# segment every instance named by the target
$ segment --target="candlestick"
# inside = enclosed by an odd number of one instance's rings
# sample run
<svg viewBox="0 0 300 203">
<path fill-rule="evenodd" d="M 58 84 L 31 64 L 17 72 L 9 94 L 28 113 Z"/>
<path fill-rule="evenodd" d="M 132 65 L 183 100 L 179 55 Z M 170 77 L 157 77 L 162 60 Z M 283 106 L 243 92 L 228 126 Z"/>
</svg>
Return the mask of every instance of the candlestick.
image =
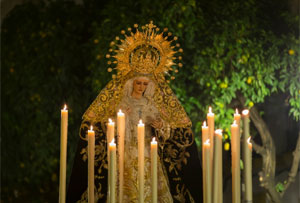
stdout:
<svg viewBox="0 0 300 203">
<path fill-rule="evenodd" d="M 111 175 L 110 178 L 110 185 L 109 183 L 110 189 L 109 187 L 110 193 L 110 199 L 109 203 L 115 203 L 116 201 L 116 167 L 116 145 L 113 138 L 109 145 L 110 162 L 109 169 Z"/>
<path fill-rule="evenodd" d="M 156 142 L 154 136 L 151 143 L 151 178 L 152 176 L 151 180 L 152 198 L 152 203 L 157 203 L 157 140 Z"/>
<path fill-rule="evenodd" d="M 212 195 L 211 190 L 212 189 L 211 186 L 212 186 L 211 181 L 211 169 L 210 152 L 211 148 L 210 141 L 208 138 L 203 144 L 202 146 L 203 160 L 203 169 L 205 176 L 203 176 L 204 185 L 203 189 L 203 193 L 204 203 L 211 203 L 212 200 L 211 195 Z"/>
<path fill-rule="evenodd" d="M 66 105 L 65 104 L 64 109 L 61 110 L 61 131 L 60 150 L 60 175 L 59 194 L 59 202 L 61 203 L 65 203 L 66 193 L 66 170 L 67 150 L 67 142 L 68 122 L 68 110 L 66 109 Z"/>
<path fill-rule="evenodd" d="M 249 129 L 249 110 L 245 109 L 247 110 L 243 110 L 242 114 L 243 116 L 243 151 L 244 169 L 243 174 L 245 186 L 245 194 L 244 198 L 246 202 L 252 202 L 253 198 L 252 197 L 252 143 L 250 142 Z"/>
<path fill-rule="evenodd" d="M 235 121 L 231 126 L 231 143 L 232 163 L 232 197 L 233 203 L 240 203 L 240 138 L 238 126 L 235 119 Z"/>
<path fill-rule="evenodd" d="M 215 145 L 214 148 L 214 155 L 213 174 L 213 202 L 216 203 L 222 203 L 223 201 L 223 191 L 222 184 L 223 186 L 222 180 L 223 176 L 222 178 L 222 131 L 223 130 L 219 129 L 215 131 L 214 140 Z"/>
<path fill-rule="evenodd" d="M 88 129 L 88 202 L 90 203 L 94 203 L 94 166 L 95 148 L 95 131 L 94 133 L 93 128 L 92 125 L 89 131 Z"/>
<path fill-rule="evenodd" d="M 142 122 L 142 120 L 140 120 L 138 126 L 138 167 L 139 165 L 138 172 L 138 177 L 139 195 L 139 203 L 143 203 L 144 201 L 144 146 L 145 148 L 144 139 L 144 125 Z"/>
<path fill-rule="evenodd" d="M 117 115 L 117 124 L 119 140 L 118 141 L 118 150 L 119 164 L 118 169 L 119 167 L 119 203 L 122 203 L 123 201 L 123 194 L 124 176 L 124 147 L 125 129 L 125 115 L 120 109 Z"/>
</svg>

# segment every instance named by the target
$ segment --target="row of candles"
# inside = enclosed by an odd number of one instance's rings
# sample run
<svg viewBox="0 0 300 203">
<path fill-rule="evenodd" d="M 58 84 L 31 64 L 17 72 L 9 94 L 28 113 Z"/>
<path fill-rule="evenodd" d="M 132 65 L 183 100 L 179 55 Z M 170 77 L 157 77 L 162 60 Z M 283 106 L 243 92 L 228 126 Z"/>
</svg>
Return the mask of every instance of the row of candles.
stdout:
<svg viewBox="0 0 300 203">
<path fill-rule="evenodd" d="M 115 142 L 115 124 L 110 118 L 107 127 L 107 141 L 108 177 L 108 203 L 116 203 L 116 184 L 119 180 L 118 201 L 119 203 L 123 202 L 124 169 L 124 149 L 125 127 L 125 114 L 120 110 L 117 115 L 118 147 L 118 161 L 117 158 L 117 148 Z M 59 203 L 64 203 L 66 196 L 65 192 L 66 190 L 66 170 L 67 134 L 68 116 L 68 112 L 65 105 L 65 108 L 61 110 L 61 144 L 60 167 L 60 176 L 59 199 Z M 141 119 L 137 125 L 138 139 L 138 203 L 144 203 L 144 155 L 145 143 L 144 139 L 145 135 L 145 127 Z M 92 127 L 88 130 L 88 134 L 87 138 L 88 142 L 88 202 L 94 203 L 94 169 L 95 147 L 95 132 Z M 157 203 L 157 168 L 158 144 L 154 137 L 151 142 L 151 190 L 152 192 L 151 197 L 153 203 Z M 118 172 L 119 178 L 117 181 L 117 160 L 118 162 Z"/>
<path fill-rule="evenodd" d="M 214 115 L 210 106 L 207 116 L 208 127 L 204 121 L 202 128 L 202 153 L 203 175 L 203 193 L 204 203 L 218 203 L 223 202 L 222 163 L 222 130 L 220 129 L 215 130 L 214 123 Z M 241 130 L 241 116 L 236 109 L 234 116 L 234 121 L 231 127 L 231 147 L 232 167 L 231 165 L 232 173 L 232 203 L 241 203 L 241 181 L 240 168 L 241 148 L 240 144 Z M 243 124 L 243 135 L 242 144 L 244 167 L 243 175 L 245 187 L 244 202 L 252 202 L 252 143 L 250 142 L 249 129 L 249 110 L 243 110 L 242 114 Z"/>
<path fill-rule="evenodd" d="M 210 107 L 207 117 L 208 127 L 205 121 L 202 127 L 202 139 L 203 183 L 203 193 L 204 203 L 216 203 L 223 202 L 222 163 L 222 130 L 219 129 L 215 130 L 214 123 L 215 116 Z M 241 116 L 236 109 L 234 116 L 234 122 L 231 126 L 231 142 L 232 164 L 232 203 L 240 203 L 241 199 L 240 188 L 240 134 L 241 134 L 240 125 Z M 246 202 L 252 202 L 252 146 L 249 135 L 249 111 L 245 109 L 242 113 L 243 117 L 243 149 L 244 173 L 245 193 L 244 198 Z M 116 145 L 114 141 L 115 133 L 114 134 L 115 124 L 110 118 L 107 127 L 108 174 L 108 202 L 112 203 L 116 202 L 116 176 L 117 168 Z M 66 106 L 61 111 L 61 146 L 60 169 L 59 203 L 65 203 L 66 179 L 67 126 L 68 124 L 68 113 Z M 124 179 L 124 148 L 125 126 L 125 114 L 120 110 L 117 115 L 118 145 L 119 193 L 119 202 L 122 203 Z M 144 201 L 144 130 L 144 125 L 141 120 L 137 127 L 138 129 L 138 187 L 139 193 L 138 195 L 140 203 Z M 94 167 L 95 145 L 95 133 L 92 128 L 88 132 L 88 202 L 94 202 Z M 157 203 L 157 143 L 154 137 L 151 143 L 151 176 L 152 202 Z"/>
</svg>

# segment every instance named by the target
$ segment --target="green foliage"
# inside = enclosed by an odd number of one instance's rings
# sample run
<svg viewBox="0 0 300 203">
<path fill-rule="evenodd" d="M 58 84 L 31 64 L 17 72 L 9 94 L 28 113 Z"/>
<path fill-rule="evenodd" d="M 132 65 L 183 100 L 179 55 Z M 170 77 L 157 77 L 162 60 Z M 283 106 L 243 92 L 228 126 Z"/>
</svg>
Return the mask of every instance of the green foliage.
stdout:
<svg viewBox="0 0 300 203">
<path fill-rule="evenodd" d="M 240 159 L 240 169 L 243 170 L 244 170 L 244 163 L 242 159 Z"/>
<path fill-rule="evenodd" d="M 280 193 L 284 191 L 284 185 L 280 182 L 278 183 L 277 183 L 276 187 L 276 191 Z"/>
<path fill-rule="evenodd" d="M 68 176 L 71 168 L 82 115 L 99 91 L 112 77 L 106 70 L 109 66 L 104 57 L 108 51 L 109 45 L 122 30 L 136 23 L 144 24 L 152 20 L 161 28 L 166 27 L 175 35 L 179 37 L 179 42 L 184 50 L 183 65 L 171 86 L 186 110 L 193 123 L 193 129 L 197 135 L 196 143 L 200 145 L 201 124 L 205 119 L 208 106 L 211 105 L 216 115 L 216 127 L 224 130 L 226 137 L 230 134 L 229 129 L 234 108 L 251 107 L 256 104 L 264 102 L 265 98 L 275 92 L 284 92 L 288 97 L 286 101 L 290 108 L 290 115 L 296 120 L 300 120 L 300 87 L 299 42 L 297 30 L 299 16 L 293 16 L 287 11 L 285 2 L 266 0 L 262 1 L 254 0 L 245 1 L 235 0 L 226 1 L 208 0 L 197 1 L 193 0 L 165 0 L 124 1 L 118 0 L 104 2 L 93 0 L 85 0 L 81 6 L 67 1 L 52 1 L 47 4 L 24 4 L 15 8 L 4 20 L 2 26 L 1 62 L 2 108 L 2 165 L 1 178 L 3 183 L 5 199 L 12 199 L 11 188 L 21 188 L 25 186 L 42 193 L 48 192 L 53 189 L 56 202 L 58 184 L 60 123 L 60 110 L 65 102 L 69 105 Z M 237 98 L 241 94 L 247 99 L 243 107 L 236 104 Z"/>
<path fill-rule="evenodd" d="M 46 6 L 42 4 L 25 4 L 14 9 L 3 23 L 2 30 L 2 42 L 1 46 L 2 68 L 2 110 L 1 119 L 3 123 L 2 134 L 2 164 L 1 177 L 3 189 L 13 188 L 17 191 L 24 186 L 41 193 L 47 193 L 58 190 L 60 138 L 60 110 L 66 102 L 69 108 L 68 161 L 68 172 L 70 172 L 73 155 L 75 151 L 82 114 L 91 101 L 91 85 L 84 80 L 91 74 L 86 68 L 89 57 L 88 40 L 85 24 L 86 19 L 81 15 L 83 8 L 70 3 L 52 3 Z"/>
</svg>

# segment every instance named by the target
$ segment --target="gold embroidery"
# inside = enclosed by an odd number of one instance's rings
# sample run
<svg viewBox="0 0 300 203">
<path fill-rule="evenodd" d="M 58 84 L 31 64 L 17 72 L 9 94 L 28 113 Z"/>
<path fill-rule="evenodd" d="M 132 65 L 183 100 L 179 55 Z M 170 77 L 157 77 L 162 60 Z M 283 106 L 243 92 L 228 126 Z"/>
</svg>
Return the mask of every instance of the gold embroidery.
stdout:
<svg viewBox="0 0 300 203">
<path fill-rule="evenodd" d="M 177 195 L 173 197 L 181 202 L 187 201 L 186 196 L 189 196 L 190 202 L 194 202 L 187 188 L 182 184 L 182 180 L 179 176 L 182 167 L 187 164 L 187 160 L 190 155 L 186 150 L 194 141 L 193 133 L 191 131 L 191 122 L 182 106 L 171 89 L 168 85 L 164 75 L 170 70 L 179 71 L 173 69 L 177 62 L 179 67 L 183 65 L 177 61 L 182 59 L 173 55 L 178 52 L 182 52 L 182 49 L 175 50 L 175 46 L 172 46 L 173 41 L 178 40 L 175 36 L 172 41 L 167 39 L 172 35 L 167 33 L 168 36 L 164 36 L 165 33 L 158 33 L 159 29 L 152 22 L 142 28 L 143 31 L 136 30 L 135 34 L 131 32 L 128 36 L 123 33 L 125 40 L 117 38 L 122 44 L 110 43 L 119 50 L 110 51 L 113 52 L 106 57 L 113 59 L 112 64 L 117 64 L 115 68 L 118 72 L 108 84 L 102 89 L 97 97 L 83 115 L 83 121 L 80 130 L 80 139 L 87 140 L 85 134 L 89 128 L 89 125 L 93 125 L 96 132 L 95 157 L 95 165 L 97 168 L 95 178 L 99 182 L 96 188 L 95 195 L 97 200 L 105 197 L 102 188 L 102 184 L 100 180 L 104 180 L 103 170 L 107 168 L 106 153 L 107 145 L 105 137 L 107 119 L 115 117 L 117 108 L 124 97 L 124 87 L 127 81 L 137 76 L 144 76 L 149 78 L 155 85 L 154 95 L 148 99 L 157 109 L 165 125 L 161 132 L 156 132 L 163 141 L 159 145 L 163 152 L 160 155 L 161 166 L 159 170 L 159 177 L 167 176 L 166 171 L 172 174 L 173 180 L 177 183 L 176 190 Z M 124 187 L 128 189 L 131 200 L 137 200 L 137 181 L 124 181 Z M 160 202 L 164 203 L 168 203 L 172 201 L 166 193 L 170 187 L 167 179 L 165 183 L 160 185 L 164 188 L 159 189 Z M 125 169 L 126 177 L 134 177 L 137 170 L 137 160 L 130 164 L 131 168 Z M 83 161 L 87 159 L 86 148 L 82 148 L 81 152 Z M 81 202 L 87 202 L 87 191 L 82 194 Z M 145 202 L 150 201 L 150 195 L 145 195 Z M 149 174 L 145 172 L 146 180 L 149 180 Z M 165 168 L 163 162 L 168 163 L 168 168 Z M 144 161 L 149 164 L 147 159 Z M 136 169 L 132 171 L 132 167 Z"/>
<path fill-rule="evenodd" d="M 177 36 L 170 40 L 171 32 L 167 33 L 167 30 L 159 34 L 159 28 L 151 22 L 143 27 L 141 32 L 136 24 L 134 33 L 130 31 L 130 35 L 127 35 L 123 32 L 125 40 L 121 40 L 118 36 L 117 41 L 120 40 L 120 43 L 112 42 L 113 48 L 111 54 L 107 54 L 107 58 L 111 58 L 117 60 L 112 64 L 117 64 L 115 68 L 118 71 L 117 76 L 112 79 L 100 93 L 92 104 L 84 114 L 82 119 L 94 122 L 106 122 L 109 117 L 114 117 L 116 113 L 115 110 L 119 104 L 123 97 L 123 89 L 126 82 L 131 78 L 138 76 L 146 76 L 154 82 L 156 87 L 155 91 L 154 100 L 155 105 L 171 128 L 186 127 L 191 126 L 191 122 L 187 116 L 182 106 L 166 82 L 165 75 L 175 67 L 180 57 L 176 57 L 173 55 L 180 53 L 182 49 L 171 45 L 177 40 Z M 166 31 L 167 37 L 164 36 Z M 174 71 L 179 72 L 176 68 Z M 177 66 L 181 66 L 180 62 Z"/>
</svg>

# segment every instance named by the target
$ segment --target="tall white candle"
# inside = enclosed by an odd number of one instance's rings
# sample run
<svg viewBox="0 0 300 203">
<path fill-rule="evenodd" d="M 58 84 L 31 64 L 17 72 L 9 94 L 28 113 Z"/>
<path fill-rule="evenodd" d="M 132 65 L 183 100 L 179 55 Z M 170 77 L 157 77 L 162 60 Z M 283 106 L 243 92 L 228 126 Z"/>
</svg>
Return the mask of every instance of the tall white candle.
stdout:
<svg viewBox="0 0 300 203">
<path fill-rule="evenodd" d="M 109 121 L 107 125 L 107 143 L 110 143 L 114 137 L 114 134 L 115 124 L 110 118 Z"/>
<path fill-rule="evenodd" d="M 92 125 L 90 130 L 88 130 L 88 202 L 90 203 L 94 203 L 94 167 L 95 149 L 95 131 L 94 133 L 93 128 Z"/>
<path fill-rule="evenodd" d="M 68 121 L 68 110 L 66 109 L 66 105 L 65 104 L 64 109 L 61 110 L 61 131 L 60 150 L 60 175 L 59 194 L 59 203 L 65 203 L 66 193 L 66 170 L 67 150 L 67 141 Z"/>
<path fill-rule="evenodd" d="M 252 191 L 252 143 L 250 142 L 250 138 L 249 133 L 250 135 L 249 122 L 250 122 L 249 117 L 249 110 L 246 109 L 242 111 L 243 125 L 243 151 L 244 169 L 243 174 L 245 186 L 245 193 L 244 198 L 246 202 L 252 202 L 253 198 Z"/>
<path fill-rule="evenodd" d="M 245 165 L 246 177 L 245 176 L 246 181 L 245 184 L 246 182 L 245 198 L 246 202 L 252 202 L 253 200 L 252 183 L 252 143 L 250 141 L 251 137 L 250 136 L 247 140 L 248 144 L 246 155 Z"/>
<path fill-rule="evenodd" d="M 204 143 L 208 138 L 209 140 L 209 136 L 208 125 L 207 127 L 206 121 L 204 121 L 202 127 L 202 143 Z"/>
<path fill-rule="evenodd" d="M 124 176 L 124 147 L 125 129 L 125 115 L 120 109 L 117 115 L 117 126 L 119 139 L 118 140 L 118 148 L 119 166 L 118 164 L 119 172 L 119 203 L 122 203 L 123 201 L 123 194 Z"/>
<path fill-rule="evenodd" d="M 111 175 L 110 182 L 109 187 L 110 185 L 109 191 L 110 189 L 110 199 L 109 203 L 115 203 L 116 201 L 116 145 L 114 141 L 114 139 L 112 139 L 111 144 L 110 142 L 109 147 L 110 161 L 109 170 Z"/>
<path fill-rule="evenodd" d="M 152 199 L 152 203 L 157 203 L 157 148 L 157 141 L 155 141 L 155 138 L 153 138 L 151 144 L 151 181 Z"/>
<path fill-rule="evenodd" d="M 203 178 L 205 183 L 205 187 L 203 187 L 203 191 L 204 195 L 203 194 L 204 199 L 204 203 L 211 203 L 212 201 L 212 192 L 211 194 L 212 186 L 211 169 L 210 152 L 211 148 L 210 141 L 208 138 L 203 144 L 202 146 L 203 160 L 203 169 L 205 174 L 206 174 Z"/>
<path fill-rule="evenodd" d="M 234 114 L 234 121 L 235 119 L 237 126 L 238 124 L 238 130 L 239 132 L 237 133 L 241 136 L 240 130 L 241 126 L 240 124 L 241 116 L 239 113 L 238 109 L 237 108 Z"/>
<path fill-rule="evenodd" d="M 109 143 L 113 140 L 114 136 L 115 123 L 109 118 L 109 121 L 107 125 L 107 154 L 108 166 L 110 166 L 110 158 L 109 147 Z M 108 188 L 110 188 L 111 178 L 111 173 L 109 169 L 108 171 Z M 110 190 L 108 190 L 108 199 L 110 199 Z"/>
<path fill-rule="evenodd" d="M 208 198 L 207 195 L 210 196 L 212 195 L 210 193 L 209 195 L 207 189 L 206 176 L 207 178 L 206 169 L 206 165 L 205 165 L 207 160 L 206 156 L 210 156 L 210 151 L 209 154 L 205 154 L 208 150 L 207 148 L 205 152 L 204 145 L 204 143 L 208 140 L 209 140 L 208 126 L 206 125 L 206 121 L 203 122 L 202 131 L 202 162 L 203 168 L 202 172 L 203 176 L 203 199 L 204 203 L 206 203 Z"/>
<path fill-rule="evenodd" d="M 231 126 L 231 143 L 232 163 L 232 197 L 233 203 L 240 203 L 241 198 L 240 193 L 240 148 L 240 142 L 239 127 L 236 122 L 236 119 L 233 124 Z"/>
<path fill-rule="evenodd" d="M 209 133 L 210 145 L 210 153 L 211 167 L 212 169 L 213 162 L 214 142 L 214 130 L 215 132 L 214 127 L 214 113 L 212 113 L 212 109 L 213 108 L 209 107 L 209 112 L 207 114 L 208 129 Z"/>
<path fill-rule="evenodd" d="M 223 185 L 222 180 L 223 176 L 222 178 L 222 131 L 223 130 L 219 129 L 215 131 L 214 140 L 214 155 L 213 174 L 213 202 L 216 203 L 221 203 L 223 202 L 223 198 L 222 185 Z"/>
<path fill-rule="evenodd" d="M 234 114 L 234 120 L 236 120 L 236 124 L 239 126 L 240 126 L 240 122 L 241 116 L 239 113 L 238 109 L 237 108 Z"/>
<path fill-rule="evenodd" d="M 139 193 L 138 195 L 139 203 L 143 203 L 144 201 L 144 146 L 145 148 L 144 139 L 144 125 L 142 122 L 142 120 L 141 119 L 138 125 L 138 181 Z"/>
</svg>

